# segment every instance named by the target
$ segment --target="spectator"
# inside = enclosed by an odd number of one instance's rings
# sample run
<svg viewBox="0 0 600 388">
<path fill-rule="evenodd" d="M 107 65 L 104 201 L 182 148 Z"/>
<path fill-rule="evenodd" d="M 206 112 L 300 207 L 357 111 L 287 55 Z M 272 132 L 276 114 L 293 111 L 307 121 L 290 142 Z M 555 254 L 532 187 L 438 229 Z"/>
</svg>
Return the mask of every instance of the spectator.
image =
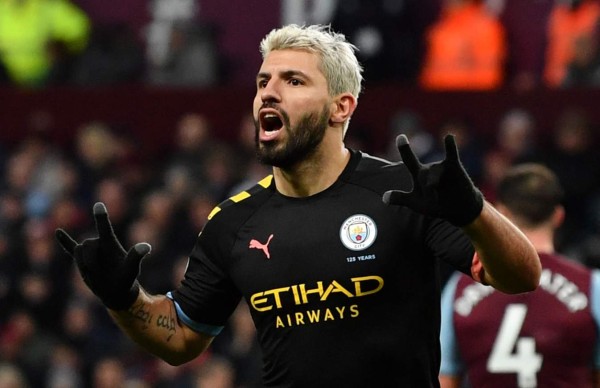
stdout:
<svg viewBox="0 0 600 388">
<path fill-rule="evenodd" d="M 202 230 L 208 219 L 208 217 L 217 204 L 212 195 L 204 191 L 199 190 L 192 195 L 186 203 L 186 206 L 181 214 L 178 224 L 179 231 L 175 239 L 178 241 L 174 243 L 181 247 L 182 246 L 192 246 L 195 242 L 194 238 L 189 236 L 195 236 L 198 230 Z M 236 194 L 240 193 L 240 189 L 234 193 Z"/>
<path fill-rule="evenodd" d="M 266 166 L 258 161 L 256 157 L 255 144 L 256 138 L 254 117 L 250 111 L 241 117 L 237 131 L 237 137 L 235 147 L 237 167 L 241 171 L 238 175 L 238 181 L 234 187 L 230 190 L 230 196 L 235 195 L 242 191 L 251 187 L 266 176 L 271 173 L 270 169 Z"/>
<path fill-rule="evenodd" d="M 236 158 L 230 145 L 213 137 L 211 123 L 204 115 L 196 113 L 186 113 L 178 120 L 174 142 L 174 148 L 171 152 L 162 176 L 161 184 L 167 184 L 167 189 L 179 198 L 177 183 L 174 187 L 172 178 L 178 175 L 185 176 L 187 181 L 187 188 L 179 187 L 185 190 L 200 190 L 208 192 L 217 203 L 225 199 L 240 178 L 236 173 L 234 163 Z M 190 193 L 182 193 L 186 196 Z"/>
<path fill-rule="evenodd" d="M 486 199 L 491 202 L 495 202 L 497 186 L 500 180 L 513 163 L 512 159 L 509 158 L 506 153 L 504 153 L 496 149 L 492 149 L 487 151 L 483 156 L 482 165 L 482 171 L 480 181 L 480 188 Z"/>
<path fill-rule="evenodd" d="M 209 194 L 219 202 L 228 198 L 229 194 L 239 179 L 238 175 L 236 171 L 235 158 L 232 147 L 228 144 L 223 143 L 219 144 L 214 144 L 212 148 L 208 152 L 205 158 L 205 162 L 202 169 L 205 173 L 205 178 L 203 185 Z"/>
<path fill-rule="evenodd" d="M 114 357 L 106 357 L 98 362 L 94 367 L 93 376 L 92 388 L 105 388 L 124 387 L 126 383 L 126 370 L 118 358 Z"/>
<path fill-rule="evenodd" d="M 256 335 L 256 331 L 248 305 L 245 301 L 241 301 L 230 318 L 228 327 L 222 337 L 216 337 L 213 347 L 214 354 L 230 361 L 235 373 L 235 386 L 248 388 L 261 386 L 261 354 L 258 341 Z"/>
<path fill-rule="evenodd" d="M 44 85 L 51 70 L 51 60 L 49 50 L 55 49 L 58 45 L 63 45 L 68 55 L 78 55 L 86 45 L 90 28 L 90 22 L 86 14 L 69 0 L 7 0 L 0 3 L 0 58 L 12 82 L 16 85 L 26 87 L 34 87 Z"/>
<path fill-rule="evenodd" d="M 20 310 L 11 312 L 5 325 L 0 328 L 0 361 L 13 363 L 19 367 L 27 378 L 28 382 L 34 387 L 42 387 L 45 380 L 47 368 L 56 339 L 44 330 L 43 326 L 41 321 L 35 319 L 31 314 L 24 310 Z"/>
<path fill-rule="evenodd" d="M 567 67 L 567 71 L 562 83 L 561 87 L 596 87 L 600 86 L 600 63 L 599 36 L 593 35 L 587 35 L 577 38 L 574 44 L 573 57 Z"/>
<path fill-rule="evenodd" d="M 539 159 L 535 134 L 536 132 L 536 124 L 534 118 L 528 111 L 518 108 L 512 108 L 505 112 L 502 116 L 498 125 L 498 129 L 492 139 L 492 144 L 482 157 L 482 168 L 480 177 L 481 189 L 487 200 L 494 202 L 496 198 L 496 190 L 499 182 L 507 171 L 512 165 L 527 161 L 533 161 Z"/>
<path fill-rule="evenodd" d="M 91 33 L 89 43 L 72 66 L 68 81 L 75 85 L 82 86 L 114 85 L 138 82 L 142 81 L 146 68 L 146 64 L 142 45 L 138 41 L 128 25 L 120 23 L 111 23 L 104 25 L 95 25 Z"/>
<path fill-rule="evenodd" d="M 209 25 L 190 20 L 173 22 L 169 35 L 170 41 L 167 53 L 161 61 L 149 61 L 148 78 L 149 83 L 156 85 L 165 85 L 183 87 L 207 87 L 216 85 L 219 81 L 220 57 L 216 44 L 216 32 Z"/>
<path fill-rule="evenodd" d="M 215 356 L 213 356 L 204 362 L 198 370 L 197 373 L 194 388 L 203 388 L 207 387 L 214 388 L 234 388 L 235 376 L 235 371 L 232 365 L 227 359 Z"/>
<path fill-rule="evenodd" d="M 111 203 L 111 209 L 115 208 L 114 215 L 111 215 L 114 229 L 117 236 L 124 239 L 131 221 L 131 214 L 138 209 L 131 205 L 132 203 L 130 194 L 122 180 L 117 177 L 107 177 L 100 180 L 95 187 L 95 199 L 107 203 Z"/>
<path fill-rule="evenodd" d="M 548 21 L 546 64 L 544 71 L 545 84 L 550 87 L 558 87 L 564 82 L 567 72 L 568 65 L 573 61 L 577 42 L 586 37 L 595 40 L 598 33 L 598 24 L 600 20 L 600 3 L 596 0 L 555 0 L 555 4 Z"/>
<path fill-rule="evenodd" d="M 400 161 L 400 155 L 398 149 L 395 144 L 395 140 L 398 135 L 402 134 L 406 135 L 410 142 L 414 153 L 425 163 L 441 160 L 442 154 L 438 143 L 436 137 L 423 126 L 422 119 L 416 112 L 408 110 L 398 110 L 392 117 L 390 121 L 390 131 L 387 150 L 383 156 L 392 161 Z"/>
<path fill-rule="evenodd" d="M 461 160 L 466 170 L 475 182 L 480 182 L 482 171 L 483 148 L 479 138 L 476 134 L 477 132 L 469 121 L 463 118 L 450 118 L 443 122 L 438 133 L 443 136 L 451 132 L 455 136 L 456 142 L 461 154 Z M 443 158 L 441 151 L 435 160 L 440 160 Z"/>
<path fill-rule="evenodd" d="M 29 386 L 25 377 L 21 371 L 18 367 L 10 363 L 0 363 L 0 388 L 28 388 Z"/>
<path fill-rule="evenodd" d="M 166 292 L 172 288 L 171 278 L 165 275 L 172 273 L 173 267 L 172 255 L 187 253 L 184 248 L 175 245 L 178 241 L 177 236 L 182 230 L 178 225 L 178 217 L 174 216 L 175 205 L 174 198 L 167 192 L 161 189 L 147 193 L 141 202 L 140 216 L 130 224 L 126 241 L 130 243 L 138 240 L 142 236 L 152 243 L 154 253 L 145 264 L 139 278 L 151 289 L 157 292 Z"/>
<path fill-rule="evenodd" d="M 26 214 L 30 217 L 46 217 L 54 202 L 63 195 L 74 192 L 76 188 L 76 172 L 71 164 L 66 162 L 57 146 L 52 143 L 47 133 L 39 131 L 28 134 L 19 144 L 13 158 L 17 159 L 9 164 L 9 174 L 17 174 L 9 177 L 9 190 L 14 190 L 23 196 Z"/>
<path fill-rule="evenodd" d="M 420 78 L 421 87 L 431 90 L 487 90 L 496 89 L 502 86 L 504 81 L 506 46 L 506 39 L 504 29 L 497 17 L 488 11 L 481 0 L 443 0 L 443 8 L 439 18 L 428 30 L 426 36 L 426 53 Z"/>
<path fill-rule="evenodd" d="M 521 164 L 510 169 L 500 182 L 497 201 L 498 210 L 515 222 L 532 242 L 540 255 L 543 270 L 539 288 L 531 293 L 516 295 L 502 295 L 491 288 L 474 282 L 465 276 L 456 273 L 444 289 L 442 300 L 442 328 L 441 332 L 442 354 L 440 381 L 442 388 L 457 388 L 466 377 L 473 387 L 596 387 L 600 373 L 600 358 L 597 351 L 599 346 L 597 328 L 600 321 L 600 272 L 590 270 L 555 252 L 554 233 L 565 215 L 561 202 L 563 194 L 558 178 L 547 168 L 538 164 Z"/>
<path fill-rule="evenodd" d="M 65 195 L 56 201 L 51 209 L 47 218 L 48 225 L 51 229 L 56 225 L 70 225 L 70 228 L 79 234 L 85 231 L 88 226 L 90 221 L 86 216 L 76 195 Z"/>
<path fill-rule="evenodd" d="M 74 388 L 83 387 L 83 379 L 81 371 L 81 361 L 79 357 L 78 350 L 65 344 L 59 343 L 53 348 L 46 379 L 48 388 Z"/>
<path fill-rule="evenodd" d="M 600 187 L 600 157 L 597 151 L 597 140 L 595 130 L 586 114 L 578 108 L 567 108 L 560 114 L 551 136 L 551 143 L 542 159 L 543 163 L 552 169 L 557 175 L 565 191 L 565 198 L 564 205 L 567 213 L 563 224 L 557 232 L 557 247 L 561 250 L 568 249 L 570 245 L 576 244 L 589 235 L 594 215 L 589 211 L 594 194 Z"/>
<path fill-rule="evenodd" d="M 543 71 L 545 63 L 545 49 L 547 37 L 547 20 L 555 0 L 537 0 L 533 1 L 511 0 L 500 0 L 493 2 L 501 4 L 500 19 L 506 30 L 508 53 L 506 70 L 507 82 L 517 92 L 531 91 L 543 84 Z"/>
<path fill-rule="evenodd" d="M 115 333 L 111 326 L 109 321 L 97 315 L 97 305 L 95 301 L 90 302 L 83 296 L 78 296 L 67 301 L 67 306 L 66 310 L 62 316 L 62 330 L 60 336 L 60 342 L 59 346 L 63 346 L 69 349 L 73 349 L 77 351 L 77 361 L 76 369 L 81 372 L 81 376 L 87 381 L 90 377 L 96 363 L 102 358 L 117 353 L 121 350 L 119 333 Z M 77 290 L 73 290 L 73 294 L 76 294 Z"/>
<path fill-rule="evenodd" d="M 393 0 L 357 0 L 353 1 L 338 1 L 331 22 L 332 27 L 337 30 L 343 31 L 350 41 L 358 47 L 357 55 L 364 67 L 366 83 L 380 83 L 395 81 L 410 85 L 414 84 L 421 66 L 424 50 L 422 36 L 428 24 L 433 21 L 434 5 L 430 0 L 409 1 Z"/>
<path fill-rule="evenodd" d="M 531 113 L 523 109 L 515 108 L 507 111 L 501 118 L 496 135 L 494 148 L 500 152 L 506 155 L 511 164 L 515 164 L 533 160 L 538 157 L 537 153 L 536 130 L 536 123 L 534 118 Z"/>
<path fill-rule="evenodd" d="M 600 268 L 600 188 L 591 197 L 591 204 L 588 208 L 592 219 L 592 226 L 590 230 L 590 233 L 581 240 L 569 245 L 567 248 L 570 255 L 585 265 L 595 268 Z"/>
<path fill-rule="evenodd" d="M 169 159 L 166 168 L 167 172 L 172 168 L 182 168 L 188 173 L 191 180 L 200 186 L 205 178 L 204 164 L 208 154 L 212 147 L 215 141 L 212 137 L 212 126 L 209 120 L 203 114 L 189 112 L 182 115 L 177 122 L 175 130 L 173 149 L 170 153 Z"/>
<path fill-rule="evenodd" d="M 113 132 L 111 128 L 107 123 L 100 121 L 86 123 L 79 127 L 75 136 L 75 153 L 77 166 L 79 167 L 80 189 L 83 191 L 79 193 L 84 204 L 93 202 L 95 186 L 104 178 L 115 175 L 118 171 L 120 152 L 118 139 Z"/>
<path fill-rule="evenodd" d="M 169 388 L 173 387 L 182 388 L 193 388 L 194 384 L 193 381 L 198 369 L 202 367 L 202 365 L 206 360 L 202 358 L 198 359 L 181 366 L 173 366 L 161 360 L 153 360 L 153 367 L 152 371 L 153 377 L 147 380 L 151 382 L 150 386 L 153 388 Z M 206 385 L 202 387 L 211 388 L 211 385 Z"/>
<path fill-rule="evenodd" d="M 23 250 L 23 228 L 27 220 L 25 213 L 23 204 L 20 196 L 8 191 L 0 191 L 0 312 L 0 326 L 4 325 L 8 319 L 13 308 L 16 305 L 18 285 L 22 274 L 25 270 L 26 265 L 21 258 Z"/>
</svg>

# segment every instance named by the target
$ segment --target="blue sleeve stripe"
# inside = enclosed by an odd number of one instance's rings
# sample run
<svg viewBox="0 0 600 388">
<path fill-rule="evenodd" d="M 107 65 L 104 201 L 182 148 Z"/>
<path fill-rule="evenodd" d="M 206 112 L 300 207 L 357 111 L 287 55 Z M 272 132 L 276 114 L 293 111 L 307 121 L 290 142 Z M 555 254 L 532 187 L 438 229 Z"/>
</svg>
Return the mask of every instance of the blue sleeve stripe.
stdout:
<svg viewBox="0 0 600 388">
<path fill-rule="evenodd" d="M 464 368 L 464 364 L 459 353 L 453 323 L 453 311 L 454 297 L 458 281 L 461 274 L 455 273 L 448 281 L 443 291 L 441 301 L 441 327 L 440 334 L 441 356 L 440 374 L 454 376 L 459 376 L 463 374 Z"/>
<path fill-rule="evenodd" d="M 597 327 L 597 332 L 600 333 L 600 270 L 596 269 L 592 271 L 591 288 L 590 292 L 591 298 L 590 304 L 592 316 L 593 316 Z M 596 341 L 594 354 L 594 358 L 593 362 L 596 369 L 600 369 L 600 338 L 597 338 Z"/>
<path fill-rule="evenodd" d="M 178 317 L 183 323 L 195 331 L 213 336 L 217 336 L 222 330 L 225 326 L 218 326 L 210 325 L 199 323 L 193 320 L 187 315 L 183 311 L 179 305 L 174 299 L 171 292 L 169 292 L 165 295 L 172 300 L 175 306 Z"/>
</svg>

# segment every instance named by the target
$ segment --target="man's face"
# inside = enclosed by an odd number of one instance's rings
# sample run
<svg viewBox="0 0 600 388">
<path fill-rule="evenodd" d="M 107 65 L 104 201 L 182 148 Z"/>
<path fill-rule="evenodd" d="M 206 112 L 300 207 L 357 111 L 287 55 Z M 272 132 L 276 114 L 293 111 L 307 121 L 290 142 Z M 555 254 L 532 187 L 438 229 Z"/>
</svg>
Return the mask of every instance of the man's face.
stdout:
<svg viewBox="0 0 600 388">
<path fill-rule="evenodd" d="M 257 77 L 257 91 L 254 101 L 254 116 L 256 131 L 257 154 L 261 162 L 283 168 L 288 168 L 310 156 L 321 142 L 329 125 L 331 98 L 328 92 L 326 79 L 318 67 L 319 58 L 316 54 L 297 50 L 277 50 L 268 54 L 263 63 Z"/>
</svg>

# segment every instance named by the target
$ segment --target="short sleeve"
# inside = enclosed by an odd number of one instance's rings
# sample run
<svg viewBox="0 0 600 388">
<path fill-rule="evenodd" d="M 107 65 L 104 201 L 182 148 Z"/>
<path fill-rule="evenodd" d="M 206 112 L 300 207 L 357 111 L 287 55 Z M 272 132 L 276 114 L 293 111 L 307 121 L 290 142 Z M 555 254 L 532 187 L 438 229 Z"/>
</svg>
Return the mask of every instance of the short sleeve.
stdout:
<svg viewBox="0 0 600 388">
<path fill-rule="evenodd" d="M 599 333 L 600 331 L 600 270 L 595 269 L 592 271 L 591 286 L 590 294 L 591 302 L 591 312 L 597 327 Z M 597 340 L 595 346 L 594 357 L 593 364 L 596 370 L 600 370 L 600 340 Z"/>
<path fill-rule="evenodd" d="M 220 331 L 219 327 L 223 327 L 241 299 L 241 295 L 224 269 L 228 253 L 222 249 L 223 244 L 210 238 L 210 230 L 205 235 L 206 229 L 200 235 L 190 256 L 184 278 L 180 286 L 169 294 L 171 298 L 175 303 L 179 317 L 185 324 L 198 331 L 213 335 L 215 331 Z"/>
</svg>

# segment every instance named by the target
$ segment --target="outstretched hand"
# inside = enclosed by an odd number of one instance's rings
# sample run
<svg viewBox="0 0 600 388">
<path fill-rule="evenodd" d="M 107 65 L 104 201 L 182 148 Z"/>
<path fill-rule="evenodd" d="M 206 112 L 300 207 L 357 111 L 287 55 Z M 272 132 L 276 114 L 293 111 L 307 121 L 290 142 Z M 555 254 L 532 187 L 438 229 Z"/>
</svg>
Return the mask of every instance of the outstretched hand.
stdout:
<svg viewBox="0 0 600 388">
<path fill-rule="evenodd" d="M 446 156 L 443 161 L 429 164 L 422 164 L 413 152 L 406 136 L 402 134 L 397 137 L 396 142 L 400 154 L 413 179 L 413 189 L 409 192 L 394 190 L 385 192 L 383 196 L 384 204 L 403 205 L 423 214 L 444 219 L 455 225 L 460 227 L 470 224 L 481 212 L 483 205 L 483 195 L 474 185 L 461 163 L 453 134 L 446 135 L 444 139 Z"/>
<path fill-rule="evenodd" d="M 140 261 L 151 251 L 151 246 L 146 243 L 135 244 L 129 251 L 125 251 L 115 234 L 109 219 L 105 205 L 99 201 L 93 206 L 93 211 L 98 237 L 86 239 L 80 244 L 73 239 L 62 229 L 56 229 L 55 234 L 59 244 L 69 256 L 73 258 L 85 283 L 95 295 L 99 297 L 105 306 L 114 310 L 124 310 L 130 307 L 137 299 L 139 288 L 136 278 L 139 272 Z"/>
</svg>

